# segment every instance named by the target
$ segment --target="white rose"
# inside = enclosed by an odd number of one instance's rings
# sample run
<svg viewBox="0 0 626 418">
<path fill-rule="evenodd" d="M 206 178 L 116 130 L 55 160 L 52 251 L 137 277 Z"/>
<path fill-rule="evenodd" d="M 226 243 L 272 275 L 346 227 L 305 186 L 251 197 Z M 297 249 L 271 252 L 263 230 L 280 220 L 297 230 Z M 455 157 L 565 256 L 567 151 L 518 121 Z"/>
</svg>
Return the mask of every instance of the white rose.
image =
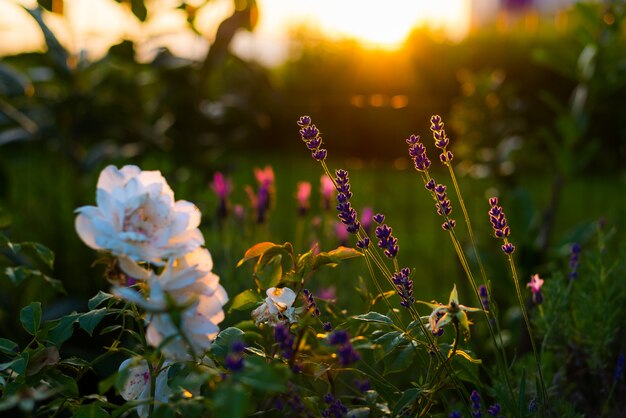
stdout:
<svg viewBox="0 0 626 418">
<path fill-rule="evenodd" d="M 148 278 L 149 294 L 147 299 L 131 288 L 120 287 L 115 289 L 114 293 L 146 309 L 150 314 L 147 319 L 149 323 L 146 332 L 146 337 L 149 344 L 156 347 L 160 347 L 167 357 L 179 359 L 188 359 L 190 349 L 196 357 L 206 351 L 219 331 L 218 324 L 224 320 L 223 307 L 228 300 L 227 292 L 219 283 L 219 277 L 212 272 L 213 263 L 209 251 L 203 248 L 199 248 L 183 257 L 170 261 L 159 276 L 153 274 Z M 185 306 L 180 319 L 180 333 L 167 310 L 168 298 L 180 306 Z"/>
<path fill-rule="evenodd" d="M 142 171 L 136 166 L 128 165 L 119 170 L 113 166 L 106 167 L 101 173 L 98 180 L 96 198 L 97 206 L 84 206 L 77 209 L 78 215 L 75 222 L 76 229 L 81 239 L 91 248 L 110 251 L 115 255 L 127 257 L 132 261 L 146 261 L 162 265 L 162 259 L 179 257 L 203 245 L 204 239 L 198 228 L 200 221 L 200 213 L 196 206 L 186 201 L 175 201 L 173 192 L 159 171 Z"/>
<path fill-rule="evenodd" d="M 292 306 L 296 298 L 296 293 L 288 287 L 278 288 L 273 287 L 266 290 L 267 297 L 262 305 L 253 310 L 251 314 L 252 318 L 257 325 L 261 323 L 266 323 L 272 327 L 279 323 L 287 321 L 290 323 L 296 323 L 295 310 Z"/>
</svg>

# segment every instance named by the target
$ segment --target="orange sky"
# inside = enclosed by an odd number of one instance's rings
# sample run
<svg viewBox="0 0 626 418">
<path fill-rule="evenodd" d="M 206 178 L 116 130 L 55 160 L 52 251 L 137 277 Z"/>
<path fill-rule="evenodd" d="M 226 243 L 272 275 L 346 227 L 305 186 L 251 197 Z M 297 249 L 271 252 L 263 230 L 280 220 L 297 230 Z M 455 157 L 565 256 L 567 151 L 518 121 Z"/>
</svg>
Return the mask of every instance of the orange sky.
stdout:
<svg viewBox="0 0 626 418">
<path fill-rule="evenodd" d="M 294 26 L 309 27 L 331 38 L 353 38 L 367 46 L 389 48 L 400 45 L 414 26 L 425 25 L 443 30 L 451 38 L 461 38 L 469 29 L 469 0 L 449 0 L 436 2 L 431 0 L 259 0 L 260 19 L 254 34 L 239 33 L 232 47 L 239 54 L 270 64 L 286 59 L 289 43 L 289 29 Z M 156 46 L 165 45 L 179 54 L 193 58 L 202 56 L 208 47 L 205 41 L 184 30 L 186 24 L 184 12 L 172 10 L 175 0 L 154 0 L 150 2 L 150 19 L 142 25 L 113 0 L 65 0 L 65 16 L 47 15 L 46 20 L 65 46 L 75 53 L 85 48 L 93 58 L 105 52 L 110 45 L 125 37 L 138 40 L 140 56 L 148 59 Z M 20 3 L 32 6 L 36 0 L 0 0 L 0 54 L 11 54 L 26 50 L 40 50 L 43 40 L 33 21 L 15 4 Z M 208 39 L 213 36 L 219 22 L 232 12 L 232 0 L 213 0 L 198 13 L 198 26 Z"/>
</svg>

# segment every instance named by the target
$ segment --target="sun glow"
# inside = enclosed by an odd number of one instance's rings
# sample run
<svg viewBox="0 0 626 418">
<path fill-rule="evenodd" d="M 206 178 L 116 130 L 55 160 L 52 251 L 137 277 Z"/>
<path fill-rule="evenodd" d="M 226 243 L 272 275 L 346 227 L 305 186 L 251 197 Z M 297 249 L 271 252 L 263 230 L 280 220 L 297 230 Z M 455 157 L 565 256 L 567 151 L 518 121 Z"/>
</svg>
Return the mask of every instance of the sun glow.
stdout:
<svg viewBox="0 0 626 418">
<path fill-rule="evenodd" d="M 321 32 L 322 35 L 334 38 L 347 38 L 356 40 L 366 46 L 393 48 L 400 47 L 413 29 L 418 26 L 427 26 L 444 30 L 452 37 L 463 36 L 469 25 L 469 0 L 447 0 L 443 2 L 437 2 L 421 0 L 342 0 L 260 0 L 261 15 L 260 31 L 277 30 L 290 26 L 298 26 Z"/>
</svg>

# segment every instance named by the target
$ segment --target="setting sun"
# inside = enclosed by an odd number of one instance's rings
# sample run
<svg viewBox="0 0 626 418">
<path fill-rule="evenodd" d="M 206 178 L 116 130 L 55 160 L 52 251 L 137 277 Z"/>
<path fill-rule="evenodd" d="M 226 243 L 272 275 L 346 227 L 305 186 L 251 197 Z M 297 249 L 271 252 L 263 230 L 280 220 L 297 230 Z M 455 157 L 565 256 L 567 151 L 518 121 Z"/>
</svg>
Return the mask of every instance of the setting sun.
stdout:
<svg viewBox="0 0 626 418">
<path fill-rule="evenodd" d="M 411 0 L 388 0 L 384 3 L 358 0 L 344 0 L 339 2 L 330 0 L 300 1 L 300 2 L 268 1 L 259 1 L 262 13 L 259 31 L 263 32 L 280 30 L 286 27 L 301 25 L 318 31 L 325 36 L 333 38 L 347 38 L 356 40 L 366 46 L 393 48 L 400 46 L 405 40 L 415 26 L 426 26 L 445 30 L 451 37 L 461 37 L 469 25 L 467 0 L 455 0 L 439 3 Z"/>
</svg>

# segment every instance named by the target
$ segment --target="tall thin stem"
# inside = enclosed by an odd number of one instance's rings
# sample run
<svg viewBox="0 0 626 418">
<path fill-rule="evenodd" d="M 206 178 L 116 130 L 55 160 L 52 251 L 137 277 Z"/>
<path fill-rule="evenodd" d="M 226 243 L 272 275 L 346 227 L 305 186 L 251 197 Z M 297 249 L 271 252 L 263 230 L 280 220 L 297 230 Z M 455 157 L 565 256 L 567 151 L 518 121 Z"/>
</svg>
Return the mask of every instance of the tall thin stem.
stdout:
<svg viewBox="0 0 626 418">
<path fill-rule="evenodd" d="M 542 414 L 546 417 L 546 404 L 548 397 L 541 365 L 541 360 L 539 356 L 533 336 L 528 316 L 521 292 L 518 276 L 513 259 L 512 254 L 507 254 L 507 256 L 511 270 L 515 286 L 518 299 L 527 330 L 530 340 L 540 380 L 542 398 L 543 396 Z M 507 243 L 506 238 L 504 243 Z"/>
</svg>

